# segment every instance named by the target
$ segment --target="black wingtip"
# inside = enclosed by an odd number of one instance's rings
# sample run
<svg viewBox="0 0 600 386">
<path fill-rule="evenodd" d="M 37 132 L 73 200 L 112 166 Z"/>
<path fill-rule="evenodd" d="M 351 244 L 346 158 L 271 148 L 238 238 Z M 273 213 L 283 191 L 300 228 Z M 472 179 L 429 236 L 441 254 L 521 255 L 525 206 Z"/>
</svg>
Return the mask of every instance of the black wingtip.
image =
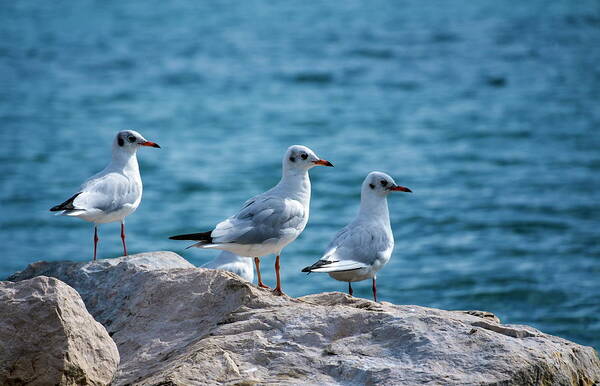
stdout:
<svg viewBox="0 0 600 386">
<path fill-rule="evenodd" d="M 317 261 L 317 262 L 310 266 L 303 268 L 301 272 L 306 272 L 311 273 L 313 269 L 328 265 L 334 262 L 335 261 L 321 260 Z"/>
<path fill-rule="evenodd" d="M 169 237 L 169 239 L 174 240 L 179 240 L 198 241 L 207 243 L 212 243 L 212 239 L 211 235 L 212 231 L 196 233 L 191 234 L 177 235 Z"/>
<path fill-rule="evenodd" d="M 170 236 L 169 239 L 174 240 L 192 240 L 194 239 L 190 238 L 191 236 L 191 235 L 177 235 L 173 236 Z"/>
<path fill-rule="evenodd" d="M 74 207 L 73 203 L 76 197 L 82 193 L 78 192 L 68 199 L 62 203 L 51 208 L 50 210 L 51 212 L 58 211 L 69 210 L 73 210 L 78 209 Z"/>
</svg>

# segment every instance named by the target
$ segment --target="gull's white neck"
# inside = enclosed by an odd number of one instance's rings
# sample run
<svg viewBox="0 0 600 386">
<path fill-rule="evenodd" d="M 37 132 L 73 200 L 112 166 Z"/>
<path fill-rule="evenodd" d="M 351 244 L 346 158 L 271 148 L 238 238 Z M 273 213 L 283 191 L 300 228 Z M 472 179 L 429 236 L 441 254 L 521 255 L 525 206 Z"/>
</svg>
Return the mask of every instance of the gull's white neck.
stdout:
<svg viewBox="0 0 600 386">
<path fill-rule="evenodd" d="M 137 153 L 135 149 L 130 151 L 116 147 L 114 147 L 112 153 L 112 157 L 111 162 L 107 168 L 115 171 L 119 171 L 125 174 L 133 174 L 134 176 L 139 175 L 139 167 L 136 154 Z"/>
<path fill-rule="evenodd" d="M 305 204 L 310 203 L 311 189 L 311 185 L 307 169 L 300 169 L 284 168 L 282 177 L 279 183 L 275 186 L 274 190 L 278 191 L 288 197 L 299 201 Z"/>
<path fill-rule="evenodd" d="M 379 223 L 386 227 L 391 229 L 388 206 L 387 203 L 387 197 L 371 194 L 361 194 L 361 202 L 358 217 L 356 217 L 360 220 Z"/>
</svg>

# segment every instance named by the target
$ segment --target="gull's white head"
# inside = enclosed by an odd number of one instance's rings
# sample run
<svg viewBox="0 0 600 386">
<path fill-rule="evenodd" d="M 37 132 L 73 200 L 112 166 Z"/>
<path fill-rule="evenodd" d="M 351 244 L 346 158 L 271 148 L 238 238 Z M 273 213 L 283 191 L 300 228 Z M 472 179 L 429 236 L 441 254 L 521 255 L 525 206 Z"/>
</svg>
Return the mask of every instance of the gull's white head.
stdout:
<svg viewBox="0 0 600 386">
<path fill-rule="evenodd" d="M 333 165 L 328 161 L 321 159 L 308 147 L 300 145 L 293 145 L 288 148 L 283 158 L 283 170 L 295 170 L 304 171 L 316 166 L 327 166 L 332 167 Z"/>
<path fill-rule="evenodd" d="M 131 153 L 136 151 L 141 146 L 147 146 L 151 147 L 160 148 L 158 144 L 147 140 L 139 133 L 133 130 L 125 130 L 117 133 L 113 143 L 113 149 L 127 152 Z"/>
<path fill-rule="evenodd" d="M 411 190 L 405 187 L 397 185 L 391 176 L 383 172 L 373 171 L 367 175 L 362 185 L 362 189 L 361 191 L 362 197 L 368 197 L 372 196 L 379 197 L 386 197 L 389 193 L 394 191 L 411 192 Z"/>
</svg>

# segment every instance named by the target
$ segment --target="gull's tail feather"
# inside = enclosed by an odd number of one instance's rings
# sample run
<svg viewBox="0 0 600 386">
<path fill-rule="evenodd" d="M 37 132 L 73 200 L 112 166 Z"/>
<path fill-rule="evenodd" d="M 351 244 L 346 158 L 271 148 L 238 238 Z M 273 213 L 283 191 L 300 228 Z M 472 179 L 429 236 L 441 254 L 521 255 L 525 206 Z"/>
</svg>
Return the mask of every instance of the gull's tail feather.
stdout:
<svg viewBox="0 0 600 386">
<path fill-rule="evenodd" d="M 206 241 L 200 241 L 200 242 L 192 244 L 185 248 L 185 249 L 189 249 L 194 247 L 199 248 L 203 248 L 212 246 L 213 244 L 205 242 Z"/>
<path fill-rule="evenodd" d="M 55 213 L 55 215 L 68 216 L 74 216 L 76 217 L 86 212 L 85 210 L 81 209 L 76 209 L 74 210 L 65 210 L 61 212 Z"/>
<path fill-rule="evenodd" d="M 306 267 L 302 269 L 302 272 L 337 272 L 350 271 L 369 267 L 365 264 L 360 262 L 350 260 L 340 261 L 336 261 L 320 260 L 311 266 Z"/>
</svg>

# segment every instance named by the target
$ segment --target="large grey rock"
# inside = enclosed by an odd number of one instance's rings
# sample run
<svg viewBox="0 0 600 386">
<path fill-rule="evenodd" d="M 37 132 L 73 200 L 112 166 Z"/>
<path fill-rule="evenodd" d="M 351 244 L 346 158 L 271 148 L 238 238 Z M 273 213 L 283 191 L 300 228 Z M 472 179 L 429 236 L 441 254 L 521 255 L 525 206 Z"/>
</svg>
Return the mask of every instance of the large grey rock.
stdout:
<svg viewBox="0 0 600 386">
<path fill-rule="evenodd" d="M 119 358 L 117 348 L 104 327 L 93 319 L 76 291 L 57 279 L 42 276 L 16 283 L 8 282 L 0 282 L 0 385 L 106 385 L 110 383 L 117 369 Z"/>
<path fill-rule="evenodd" d="M 136 254 L 110 259 L 102 259 L 94 261 L 81 262 L 63 261 L 55 261 L 51 262 L 41 261 L 30 264 L 22 271 L 15 273 L 6 279 L 10 281 L 17 281 L 43 275 L 56 278 L 66 283 L 77 290 L 83 299 L 89 312 L 96 317 L 99 312 L 112 310 L 106 308 L 116 303 L 112 297 L 126 297 L 130 294 L 127 286 L 129 277 L 139 272 L 180 268 L 193 268 L 194 266 L 176 253 L 163 251 Z M 119 290 L 110 290 L 115 284 Z"/>
<path fill-rule="evenodd" d="M 229 383 L 326 384 L 569 384 L 585 385 L 600 381 L 600 362 L 594 350 L 542 332 L 527 326 L 501 324 L 493 314 L 482 312 L 446 311 L 415 306 L 399 306 L 384 302 L 380 304 L 339 293 L 312 295 L 297 299 L 272 296 L 269 291 L 259 289 L 230 273 L 196 268 L 153 270 L 121 262 L 117 264 L 105 264 L 103 271 L 96 270 L 93 278 L 86 282 L 76 270 L 55 268 L 53 273 L 76 288 L 97 320 L 104 324 L 119 347 L 121 362 L 114 384 L 177 385 Z M 155 253 L 151 259 L 163 260 L 163 253 Z M 12 279 L 26 278 L 23 272 Z"/>
</svg>

